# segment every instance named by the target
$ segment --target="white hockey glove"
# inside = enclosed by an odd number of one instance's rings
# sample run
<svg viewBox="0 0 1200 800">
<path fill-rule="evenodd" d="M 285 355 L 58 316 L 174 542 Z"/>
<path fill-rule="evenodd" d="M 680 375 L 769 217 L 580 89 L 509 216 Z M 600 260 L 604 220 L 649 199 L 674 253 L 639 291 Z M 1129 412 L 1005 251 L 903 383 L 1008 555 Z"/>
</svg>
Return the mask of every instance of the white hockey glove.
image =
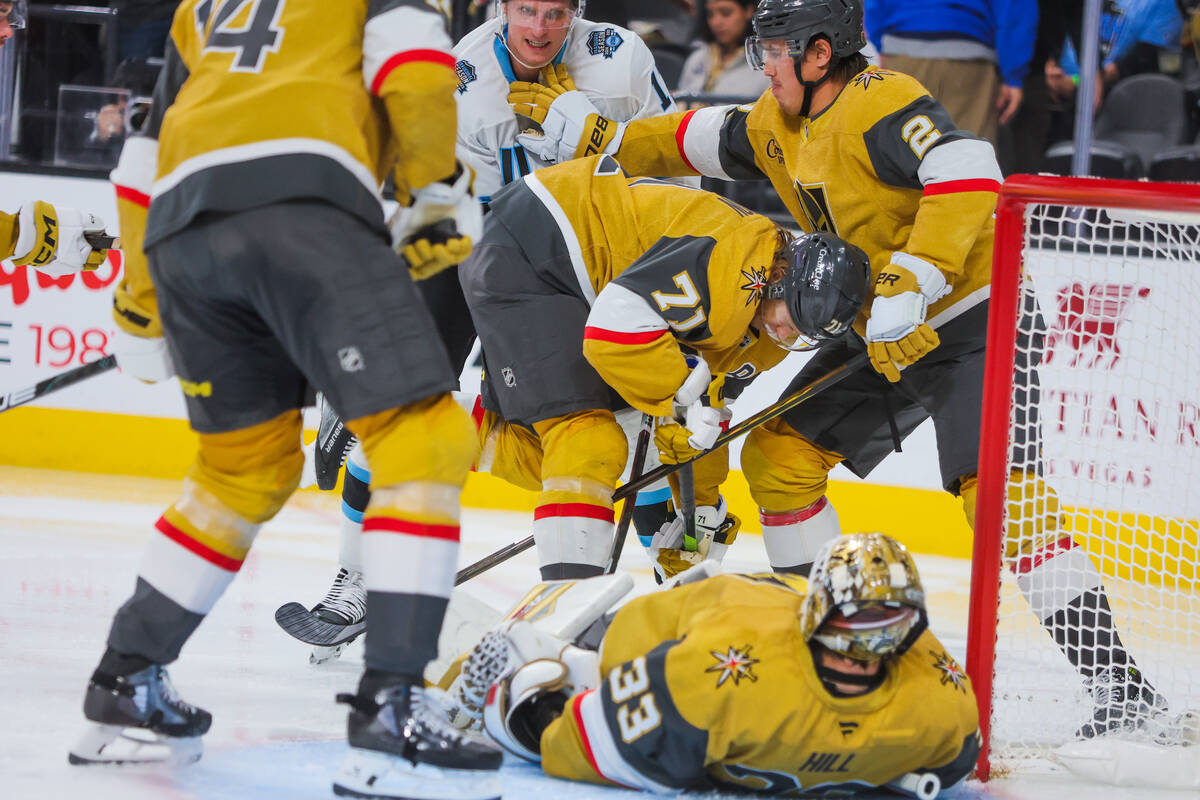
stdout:
<svg viewBox="0 0 1200 800">
<path fill-rule="evenodd" d="M 713 446 L 729 416 L 724 407 L 723 391 L 725 375 L 720 375 L 714 380 L 705 360 L 689 358 L 688 362 L 694 367 L 675 395 L 675 404 L 680 411 L 675 419 L 660 419 L 655 431 L 655 442 L 662 464 L 675 464 L 690 460 Z"/>
<path fill-rule="evenodd" d="M 463 668 L 464 676 L 478 683 L 479 676 L 489 671 L 498 672 L 498 677 L 490 683 L 483 706 L 483 727 L 505 749 L 525 759 L 540 763 L 540 734 L 560 713 L 569 696 L 599 685 L 599 653 L 570 644 L 527 621 L 516 620 L 503 630 L 490 633 L 475 650 Z M 493 665 L 490 671 L 482 662 L 489 659 Z"/>
<path fill-rule="evenodd" d="M 729 513 L 726 501 L 722 496 L 716 506 L 699 506 L 696 510 L 696 539 L 690 542 L 686 540 L 683 517 L 674 512 L 652 538 L 648 550 L 657 579 L 661 582 L 705 560 L 721 562 L 740 529 L 741 521 L 737 516 Z"/>
<path fill-rule="evenodd" d="M 119 240 L 106 234 L 103 220 L 98 216 L 69 207 L 53 205 L 44 201 L 34 201 L 23 204 L 17 215 L 18 235 L 12 260 L 16 266 L 27 265 L 48 275 L 59 276 L 95 269 L 102 263 L 108 250 L 119 247 Z"/>
<path fill-rule="evenodd" d="M 866 328 L 868 354 L 873 367 L 891 382 L 899 382 L 901 369 L 914 363 L 938 346 L 941 338 L 925 321 L 928 306 L 952 291 L 941 271 L 927 261 L 902 252 L 895 252 L 888 267 L 880 271 L 874 283 L 875 294 Z"/>
<path fill-rule="evenodd" d="M 130 334 L 118 327 L 115 332 L 111 349 L 121 370 L 129 376 L 146 383 L 155 383 L 169 379 L 176 374 L 172 359 L 164 337 L 141 337 Z"/>
<path fill-rule="evenodd" d="M 511 83 L 508 99 L 517 115 L 530 118 L 541 127 L 541 133 L 530 129 L 517 135 L 517 140 L 522 146 L 548 163 L 560 163 L 574 158 L 603 153 L 616 153 L 627 124 L 605 118 L 584 93 L 577 89 L 564 64 L 544 66 L 540 74 L 540 83 L 517 81 Z"/>
<path fill-rule="evenodd" d="M 473 169 L 459 160 L 455 173 L 443 181 L 437 181 L 415 191 L 412 204 L 399 209 L 389 223 L 394 249 L 404 257 L 414 281 L 428 278 L 464 260 L 482 234 L 482 210 L 472 191 Z"/>
</svg>

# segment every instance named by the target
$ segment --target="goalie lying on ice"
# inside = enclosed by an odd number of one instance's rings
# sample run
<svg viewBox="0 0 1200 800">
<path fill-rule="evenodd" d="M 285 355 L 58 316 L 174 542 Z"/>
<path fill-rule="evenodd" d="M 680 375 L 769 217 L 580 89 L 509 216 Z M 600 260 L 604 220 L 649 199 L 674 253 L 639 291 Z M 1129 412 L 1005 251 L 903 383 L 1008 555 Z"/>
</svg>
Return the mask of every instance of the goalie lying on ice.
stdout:
<svg viewBox="0 0 1200 800">
<path fill-rule="evenodd" d="M 661 792 L 736 787 L 778 795 L 837 787 L 852 790 L 887 785 L 929 798 L 966 777 L 979 753 L 977 711 L 971 682 L 927 627 L 923 589 L 913 561 L 903 546 L 881 533 L 847 535 L 830 542 L 815 563 L 811 583 L 792 575 L 722 575 L 636 598 L 616 612 L 597 654 L 531 630 L 529 622 L 511 624 L 497 648 L 495 633 L 475 650 L 463 672 L 481 673 L 490 661 L 499 677 L 488 692 L 483 717 L 486 730 L 511 752 L 542 764 L 547 775 Z"/>
</svg>

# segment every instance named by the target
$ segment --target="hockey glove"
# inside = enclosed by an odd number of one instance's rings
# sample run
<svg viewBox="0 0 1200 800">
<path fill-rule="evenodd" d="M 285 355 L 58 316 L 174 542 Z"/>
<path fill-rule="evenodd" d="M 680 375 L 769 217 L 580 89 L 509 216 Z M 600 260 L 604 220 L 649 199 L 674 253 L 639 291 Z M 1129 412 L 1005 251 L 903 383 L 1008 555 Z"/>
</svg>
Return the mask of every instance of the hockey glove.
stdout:
<svg viewBox="0 0 1200 800">
<path fill-rule="evenodd" d="M 541 127 L 541 133 L 531 129 L 517 135 L 517 139 L 522 146 L 548 163 L 560 163 L 574 158 L 602 153 L 616 153 L 626 125 L 604 117 L 585 94 L 577 89 L 564 64 L 544 66 L 540 74 L 540 83 L 517 81 L 510 84 L 509 101 L 517 115 L 528 117 Z"/>
<path fill-rule="evenodd" d="M 699 506 L 696 510 L 696 540 L 692 544 L 685 540 L 684 519 L 674 512 L 653 537 L 648 548 L 657 580 L 661 582 L 705 560 L 720 562 L 739 531 L 741 523 L 737 516 L 729 513 L 726 501 L 721 497 L 717 506 Z"/>
<path fill-rule="evenodd" d="M 469 255 L 473 245 L 482 236 L 482 210 L 472 191 L 473 170 L 460 161 L 455 173 L 443 181 L 437 181 L 415 191 L 412 204 L 397 211 L 390 224 L 395 250 L 406 259 L 413 280 L 423 280 L 459 263 Z"/>
<path fill-rule="evenodd" d="M 59 276 L 96 269 L 104 260 L 108 249 L 119 247 L 119 241 L 105 234 L 103 220 L 98 216 L 68 207 L 56 206 L 41 200 L 24 204 L 18 211 L 18 235 L 12 260 L 16 266 L 27 265 L 48 275 Z"/>
<path fill-rule="evenodd" d="M 675 464 L 690 460 L 712 447 L 730 415 L 724 408 L 723 390 L 725 374 L 719 375 L 714 380 L 705 360 L 690 355 L 686 360 L 693 369 L 674 396 L 677 409 L 676 419 L 662 419 L 656 427 L 655 442 L 662 464 Z"/>
<path fill-rule="evenodd" d="M 899 382 L 901 369 L 914 363 L 937 347 L 941 341 L 938 335 L 925 321 L 928 306 L 951 291 L 941 271 L 927 261 L 898 251 L 893 256 L 891 263 L 878 274 L 874 286 L 875 294 L 866 328 L 866 339 L 869 358 L 874 369 L 891 382 Z"/>
<path fill-rule="evenodd" d="M 118 327 L 115 332 L 111 348 L 112 352 L 116 357 L 119 368 L 128 375 L 145 383 L 155 383 L 169 379 L 176 374 L 172 358 L 164 337 L 142 337 L 131 334 Z"/>
</svg>

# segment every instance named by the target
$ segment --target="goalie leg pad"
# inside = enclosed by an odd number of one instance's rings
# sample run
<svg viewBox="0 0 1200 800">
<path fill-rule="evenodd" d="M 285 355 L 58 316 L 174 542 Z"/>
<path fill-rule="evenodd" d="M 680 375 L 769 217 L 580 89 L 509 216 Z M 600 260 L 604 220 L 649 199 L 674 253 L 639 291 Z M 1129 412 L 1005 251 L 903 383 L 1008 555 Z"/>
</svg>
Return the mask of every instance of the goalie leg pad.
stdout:
<svg viewBox="0 0 1200 800">
<path fill-rule="evenodd" d="M 540 738 L 545 728 L 560 715 L 568 697 L 567 668 L 562 662 L 550 659 L 538 659 L 519 667 L 511 674 L 494 683 L 488 693 L 483 712 L 484 728 L 495 741 L 511 753 L 535 763 L 541 763 Z"/>
</svg>

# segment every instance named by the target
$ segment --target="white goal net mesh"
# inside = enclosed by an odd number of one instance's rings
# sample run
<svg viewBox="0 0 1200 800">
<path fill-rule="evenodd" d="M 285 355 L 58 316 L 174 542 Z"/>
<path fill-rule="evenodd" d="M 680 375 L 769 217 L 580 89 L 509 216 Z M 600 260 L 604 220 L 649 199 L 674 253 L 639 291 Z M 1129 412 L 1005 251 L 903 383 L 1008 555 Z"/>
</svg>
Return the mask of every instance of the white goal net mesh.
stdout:
<svg viewBox="0 0 1200 800">
<path fill-rule="evenodd" d="M 1089 687 L 1039 620 L 1095 582 L 1098 569 L 1123 646 L 1168 707 L 1115 732 L 1114 737 L 1152 742 L 1200 733 L 1200 717 L 1180 718 L 1179 713 L 1200 707 L 1200 439 L 1200 216 L 1092 209 L 1036 202 L 1026 207 L 1012 414 L 1008 526 L 1011 542 L 1003 561 L 994 681 L 991 750 L 994 769 L 1019 769 L 1035 760 L 1047 766 L 1056 747 L 1075 740 L 1106 691 Z M 1113 657 L 1114 647 L 1086 629 L 1094 623 L 1087 614 L 1070 622 L 1081 629 L 1062 637 L 1079 643 L 1077 660 L 1104 665 Z"/>
</svg>

